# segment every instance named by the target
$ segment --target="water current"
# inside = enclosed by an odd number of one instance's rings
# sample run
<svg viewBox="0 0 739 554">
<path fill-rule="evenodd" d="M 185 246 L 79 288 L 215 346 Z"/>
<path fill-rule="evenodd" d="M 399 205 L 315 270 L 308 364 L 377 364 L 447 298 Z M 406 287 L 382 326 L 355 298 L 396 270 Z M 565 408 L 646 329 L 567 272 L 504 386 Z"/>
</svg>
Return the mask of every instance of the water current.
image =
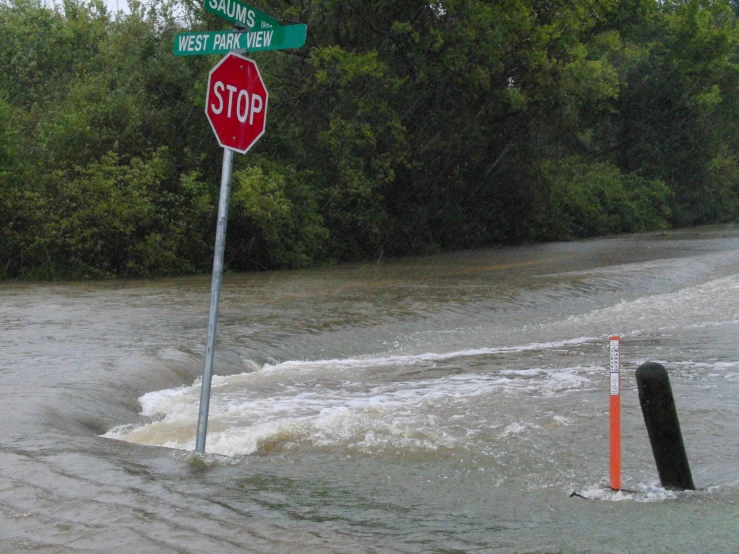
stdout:
<svg viewBox="0 0 739 554">
<path fill-rule="evenodd" d="M 724 226 L 585 241 L 483 250 L 302 271 L 227 275 L 223 286 L 206 455 L 193 454 L 209 299 L 210 277 L 46 284 L 0 283 L 0 552 L 73 552 L 200 553 L 277 552 L 334 553 L 433 552 L 566 553 L 739 552 L 739 226 Z M 634 370 L 645 361 L 660 361 L 669 371 L 696 491 L 666 491 L 660 484 L 637 397 Z M 608 486 L 608 335 L 622 335 L 622 485 L 629 491 L 613 492 Z"/>
</svg>

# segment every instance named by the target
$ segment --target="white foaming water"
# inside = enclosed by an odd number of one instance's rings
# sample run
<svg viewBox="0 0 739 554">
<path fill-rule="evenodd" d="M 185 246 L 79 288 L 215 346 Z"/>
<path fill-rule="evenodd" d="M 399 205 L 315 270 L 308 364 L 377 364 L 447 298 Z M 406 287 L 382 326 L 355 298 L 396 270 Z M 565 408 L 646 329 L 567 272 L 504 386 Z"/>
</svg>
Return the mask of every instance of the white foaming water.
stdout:
<svg viewBox="0 0 739 554">
<path fill-rule="evenodd" d="M 211 411 L 209 420 L 208 451 L 231 456 L 304 447 L 370 454 L 390 450 L 408 453 L 468 448 L 477 436 L 484 440 L 503 423 L 487 407 L 499 397 L 528 395 L 550 397 L 587 387 L 598 368 L 580 367 L 551 369 L 503 370 L 486 374 L 460 374 L 431 379 L 411 380 L 371 386 L 347 379 L 346 368 L 359 366 L 363 368 L 382 367 L 388 359 L 331 361 L 325 362 L 289 362 L 263 371 L 213 379 Z M 153 392 L 141 397 L 142 414 L 156 420 L 141 426 L 122 426 L 107 432 L 106 437 L 140 443 L 187 449 L 194 448 L 194 424 L 197 418 L 200 386 L 196 384 L 190 387 Z M 275 387 L 274 371 L 292 370 L 291 378 Z M 434 355 L 412 357 L 427 363 Z M 305 379 L 306 372 L 320 375 L 320 379 Z M 504 438 L 513 432 L 509 429 L 498 438 Z M 264 385 L 270 386 L 270 394 L 264 394 Z M 452 353 L 439 358 L 453 359 Z M 559 424 L 566 424 L 566 420 L 560 417 Z M 295 377 L 303 375 L 303 383 Z M 334 378 L 326 382 L 326 374 Z M 464 351 L 464 357 L 473 355 Z"/>
<path fill-rule="evenodd" d="M 587 499 L 616 502 L 627 501 L 632 501 L 648 503 L 651 502 L 662 502 L 668 500 L 677 500 L 679 497 L 697 493 L 691 492 L 678 492 L 665 489 L 655 484 L 640 483 L 634 489 L 615 491 L 604 485 L 594 485 L 583 490 L 580 494 Z"/>
<path fill-rule="evenodd" d="M 444 361 L 467 357 L 481 356 L 495 354 L 523 352 L 534 350 L 543 350 L 583 344 L 595 340 L 591 336 L 553 342 L 537 343 L 520 346 L 470 349 L 462 351 L 443 353 L 428 353 L 417 355 L 400 355 L 377 358 L 336 359 L 313 361 L 289 361 L 276 364 L 265 364 L 261 371 L 312 371 L 317 368 L 341 371 L 403 365 L 413 365 L 428 362 Z"/>
<path fill-rule="evenodd" d="M 730 277 L 713 280 L 698 286 L 686 288 L 677 292 L 654 295 L 627 302 L 623 302 L 611 307 L 594 311 L 581 316 L 573 316 L 555 326 L 563 325 L 578 328 L 585 328 L 602 333 L 611 333 L 615 330 L 622 330 L 630 335 L 641 332 L 662 332 L 679 329 L 732 324 L 739 322 L 739 276 L 735 275 Z"/>
<path fill-rule="evenodd" d="M 389 451 L 406 453 L 469 449 L 481 442 L 506 440 L 536 428 L 532 414 L 523 421 L 508 421 L 501 412 L 489 408 L 507 397 L 552 397 L 592 389 L 602 368 L 598 365 L 570 366 L 556 369 L 539 367 L 501 367 L 496 358 L 528 354 L 541 356 L 600 344 L 609 333 L 618 332 L 625 336 L 665 330 L 665 320 L 675 327 L 717 325 L 739 321 L 739 277 L 733 276 L 675 292 L 637 299 L 546 325 L 554 335 L 575 334 L 574 338 L 512 346 L 466 349 L 455 352 L 286 362 L 266 364 L 259 371 L 224 377 L 214 376 L 207 451 L 230 456 L 305 448 L 374 454 Z M 148 393 L 140 399 L 142 414 L 153 421 L 142 425 L 116 427 L 104 437 L 189 450 L 194 449 L 200 387 L 198 381 L 191 386 Z M 396 371 L 390 378 L 374 379 L 376 373 Z M 569 420 L 558 414 L 553 422 L 566 426 Z M 397 368 L 414 368 L 412 376 Z M 597 336 L 576 336 L 584 331 Z M 436 374 L 433 378 L 422 378 L 428 372 Z M 474 373 L 460 368 L 474 366 Z M 723 302 L 715 302 L 719 292 Z"/>
</svg>

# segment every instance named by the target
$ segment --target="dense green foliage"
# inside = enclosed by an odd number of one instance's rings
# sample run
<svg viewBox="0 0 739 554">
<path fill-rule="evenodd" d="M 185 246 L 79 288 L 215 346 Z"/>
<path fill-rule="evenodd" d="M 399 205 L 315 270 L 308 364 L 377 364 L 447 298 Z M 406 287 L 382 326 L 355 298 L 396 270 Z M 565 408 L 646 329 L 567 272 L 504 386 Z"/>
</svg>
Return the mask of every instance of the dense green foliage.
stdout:
<svg viewBox="0 0 739 554">
<path fill-rule="evenodd" d="M 739 9 L 735 1 L 578 0 L 255 0 L 248 2 L 284 23 L 307 23 L 308 41 L 302 50 L 254 53 L 270 92 L 268 132 L 247 155 L 235 158 L 226 263 L 233 270 L 300 267 L 317 263 L 528 241 L 558 240 L 733 220 L 739 215 Z M 37 0 L 0 0 L 0 279 L 172 274 L 210 269 L 222 155 L 203 112 L 207 74 L 218 58 L 173 56 L 173 36 L 182 30 L 223 30 L 228 24 L 205 12 L 196 0 L 160 0 L 147 5 L 132 1 L 129 13 L 110 14 L 100 0 L 67 0 L 55 9 Z"/>
</svg>

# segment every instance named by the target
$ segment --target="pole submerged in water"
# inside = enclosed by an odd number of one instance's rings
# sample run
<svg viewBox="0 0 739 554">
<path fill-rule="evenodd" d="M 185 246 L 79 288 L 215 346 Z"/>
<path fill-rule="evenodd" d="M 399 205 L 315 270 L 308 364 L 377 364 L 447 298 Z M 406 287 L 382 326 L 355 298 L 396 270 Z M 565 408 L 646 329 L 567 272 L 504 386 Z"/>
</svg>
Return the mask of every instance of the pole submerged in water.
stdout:
<svg viewBox="0 0 739 554">
<path fill-rule="evenodd" d="M 223 268 L 230 187 L 233 159 L 233 151 L 228 148 L 224 148 L 215 248 L 214 256 L 208 329 L 205 354 L 205 360 L 201 386 L 200 406 L 196 440 L 196 452 L 204 453 L 206 440 L 209 406 L 214 359 L 218 312 Z"/>
<path fill-rule="evenodd" d="M 639 398 L 662 487 L 673 489 L 695 490 L 681 432 L 678 418 L 667 370 L 660 363 L 648 362 L 640 366 L 636 371 Z"/>
<path fill-rule="evenodd" d="M 609 403 L 610 435 L 610 487 L 614 490 L 621 490 L 621 389 L 620 385 L 621 343 L 620 336 L 615 335 L 609 337 L 610 351 L 610 399 Z"/>
</svg>

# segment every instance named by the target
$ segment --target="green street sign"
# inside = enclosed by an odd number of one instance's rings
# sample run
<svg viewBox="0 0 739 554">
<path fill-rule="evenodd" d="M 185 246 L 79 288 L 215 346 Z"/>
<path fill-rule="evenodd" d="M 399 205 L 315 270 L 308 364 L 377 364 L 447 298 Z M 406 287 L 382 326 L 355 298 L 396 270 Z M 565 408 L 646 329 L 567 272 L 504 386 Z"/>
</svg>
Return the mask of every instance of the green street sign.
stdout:
<svg viewBox="0 0 739 554">
<path fill-rule="evenodd" d="M 219 16 L 233 23 L 238 26 L 245 27 L 252 31 L 275 28 L 279 26 L 277 20 L 268 16 L 262 12 L 243 3 L 237 0 L 205 0 L 205 10 Z"/>
<path fill-rule="evenodd" d="M 176 34 L 174 42 L 173 53 L 178 56 L 221 54 L 227 53 L 232 50 L 242 50 L 247 52 L 282 49 L 299 48 L 303 46 L 306 40 L 307 26 L 303 24 L 278 27 L 272 29 L 248 32 L 221 31 L 211 32 L 192 32 Z"/>
</svg>

